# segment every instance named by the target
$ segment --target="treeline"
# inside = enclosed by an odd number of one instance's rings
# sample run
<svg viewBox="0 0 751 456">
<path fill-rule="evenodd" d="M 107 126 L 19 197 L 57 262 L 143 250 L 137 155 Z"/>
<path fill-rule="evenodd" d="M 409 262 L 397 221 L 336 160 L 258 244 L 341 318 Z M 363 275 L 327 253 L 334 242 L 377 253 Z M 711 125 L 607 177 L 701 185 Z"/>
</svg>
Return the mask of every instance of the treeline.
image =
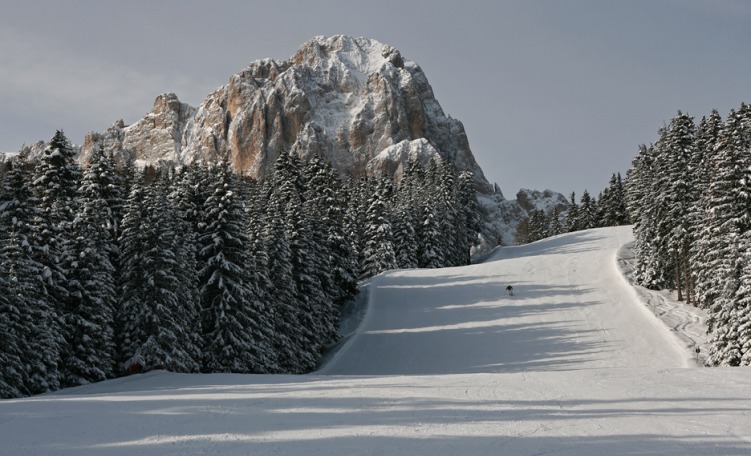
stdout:
<svg viewBox="0 0 751 456">
<path fill-rule="evenodd" d="M 392 268 L 437 267 L 466 264 L 480 228 L 480 214 L 471 173 L 457 173 L 448 163 L 433 161 L 424 167 L 412 162 L 398 184 L 387 178 L 340 179 L 329 164 L 315 158 L 303 164 L 294 156 L 282 152 L 271 175 L 260 183 L 234 174 L 227 162 L 211 166 L 138 170 L 119 167 L 102 149 L 95 152 L 85 170 L 78 169 L 69 140 L 58 130 L 33 170 L 14 163 L 2 179 L 0 204 L 0 398 L 17 397 L 103 380 L 118 375 L 128 360 L 137 359 L 146 364 L 180 372 L 301 373 L 315 368 L 325 350 L 336 341 L 341 306 L 356 295 L 358 281 Z"/>
<path fill-rule="evenodd" d="M 576 201 L 576 193 L 572 192 L 570 196 L 570 203 L 564 214 L 560 213 L 558 209 L 554 209 L 552 213 L 547 213 L 541 209 L 535 209 L 531 211 L 529 216 L 524 218 L 520 223 L 515 234 L 515 240 L 518 245 L 529 243 L 560 234 L 594 228 L 629 224 L 630 220 L 626 200 L 625 185 L 619 173 L 613 173 L 607 187 L 594 199 L 585 188 L 579 202 Z"/>
<path fill-rule="evenodd" d="M 696 125 L 692 116 L 679 112 L 666 126 L 659 130 L 659 140 L 650 146 L 642 145 L 628 173 L 627 200 L 634 222 L 636 261 L 636 277 L 639 283 L 649 288 L 675 290 L 678 299 L 707 310 L 707 323 L 711 346 L 707 361 L 708 365 L 719 366 L 751 365 L 751 107 L 743 103 L 739 109 L 731 111 L 724 121 L 715 110 Z"/>
</svg>

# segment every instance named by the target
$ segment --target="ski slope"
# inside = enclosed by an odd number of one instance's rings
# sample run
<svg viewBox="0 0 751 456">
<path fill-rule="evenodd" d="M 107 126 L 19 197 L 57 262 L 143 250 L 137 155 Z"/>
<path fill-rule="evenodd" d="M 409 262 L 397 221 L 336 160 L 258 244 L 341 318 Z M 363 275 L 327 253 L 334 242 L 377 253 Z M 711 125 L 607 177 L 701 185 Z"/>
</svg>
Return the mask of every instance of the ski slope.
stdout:
<svg viewBox="0 0 751 456">
<path fill-rule="evenodd" d="M 456 454 L 561 455 L 751 455 L 751 369 L 709 369 L 696 366 L 693 344 L 701 344 L 700 314 L 671 301 L 668 296 L 629 286 L 621 272 L 629 258 L 615 258 L 620 247 L 632 240 L 629 227 L 592 230 L 564 235 L 526 246 L 499 249 L 483 263 L 457 269 L 392 271 L 372 280 L 359 324 L 319 371 L 307 376 L 193 375 L 155 371 L 27 399 L 0 401 L 0 455 L 171 455 L 194 454 L 252 455 Z M 514 286 L 515 296 L 505 294 L 508 283 Z"/>
<path fill-rule="evenodd" d="M 629 228 L 597 230 L 574 233 L 525 246 L 500 249 L 484 263 L 468 267 L 433 270 L 409 270 L 386 273 L 376 278 L 372 286 L 370 309 L 356 335 L 334 360 L 320 372 L 328 374 L 349 375 L 478 373 L 496 373 L 660 366 L 665 367 L 685 367 L 691 360 L 691 354 L 682 350 L 673 336 L 655 328 L 658 323 L 641 305 L 634 305 L 635 294 L 618 269 L 615 256 L 619 246 L 628 241 Z M 513 285 L 514 296 L 508 296 L 505 288 Z"/>
</svg>

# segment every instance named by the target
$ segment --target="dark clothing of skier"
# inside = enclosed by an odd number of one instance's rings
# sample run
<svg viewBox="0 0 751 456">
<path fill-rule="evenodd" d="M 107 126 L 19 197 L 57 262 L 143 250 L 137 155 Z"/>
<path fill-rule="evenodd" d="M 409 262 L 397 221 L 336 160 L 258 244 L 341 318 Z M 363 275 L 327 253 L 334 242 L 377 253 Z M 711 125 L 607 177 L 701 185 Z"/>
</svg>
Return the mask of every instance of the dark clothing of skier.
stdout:
<svg viewBox="0 0 751 456">
<path fill-rule="evenodd" d="M 510 285 L 506 287 L 506 289 L 511 297 L 512 295 L 513 297 L 513 287 Z"/>
</svg>

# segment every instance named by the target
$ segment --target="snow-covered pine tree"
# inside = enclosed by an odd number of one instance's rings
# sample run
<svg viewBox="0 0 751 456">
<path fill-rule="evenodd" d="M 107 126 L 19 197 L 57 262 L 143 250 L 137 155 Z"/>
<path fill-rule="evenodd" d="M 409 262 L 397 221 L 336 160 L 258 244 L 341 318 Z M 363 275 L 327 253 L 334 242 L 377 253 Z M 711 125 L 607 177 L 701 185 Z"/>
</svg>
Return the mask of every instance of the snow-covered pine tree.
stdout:
<svg viewBox="0 0 751 456">
<path fill-rule="evenodd" d="M 683 299 L 686 277 L 690 275 L 689 250 L 692 241 L 689 237 L 689 208 L 698 202 L 689 199 L 694 194 L 690 180 L 689 162 L 694 153 L 694 127 L 693 118 L 680 112 L 671 121 L 668 127 L 662 131 L 662 135 L 657 144 L 657 171 L 654 190 L 652 194 L 657 212 L 657 242 L 658 254 L 665 259 L 665 275 L 668 280 L 666 285 L 677 290 L 679 300 Z"/>
<path fill-rule="evenodd" d="M 368 203 L 369 198 L 375 190 L 373 181 L 365 176 L 357 179 L 351 179 L 346 182 L 346 193 L 348 196 L 348 202 L 344 217 L 344 225 L 345 234 L 349 240 L 353 250 L 352 255 L 359 275 L 362 270 L 365 239 L 365 232 Z"/>
<path fill-rule="evenodd" d="M 37 260 L 44 253 L 39 246 L 39 238 L 36 231 L 40 221 L 38 202 L 32 194 L 29 177 L 22 167 L 13 167 L 6 176 L 3 208 L 0 216 L 9 224 L 0 236 L 3 241 L 0 245 L 6 260 L 0 267 L 10 287 L 6 292 L 11 303 L 18 312 L 19 323 L 17 336 L 19 341 L 20 355 L 23 366 L 21 372 L 24 378 L 23 394 L 36 394 L 59 389 L 60 373 L 60 351 L 64 342 L 59 309 L 48 292 L 51 270 Z"/>
<path fill-rule="evenodd" d="M 86 170 L 78 194 L 78 213 L 71 227 L 72 236 L 65 260 L 70 298 L 66 303 L 64 315 L 64 334 L 66 341 L 63 351 L 63 385 L 72 386 L 105 380 L 113 374 L 115 350 L 113 329 L 114 315 L 117 296 L 116 292 L 115 271 L 110 259 L 117 254 L 117 248 L 111 236 L 119 222 L 115 220 L 106 195 L 111 192 L 111 170 L 108 165 L 101 149 L 93 155 L 90 165 Z"/>
<path fill-rule="evenodd" d="M 482 221 L 483 217 L 479 203 L 477 199 L 477 192 L 475 188 L 473 173 L 466 171 L 462 171 L 458 177 L 458 186 L 457 190 L 458 206 L 461 212 L 461 235 L 457 241 L 458 249 L 461 253 L 460 264 L 470 264 L 471 260 L 471 250 L 479 241 L 478 236 L 482 227 Z"/>
<path fill-rule="evenodd" d="M 598 221 L 598 210 L 596 201 L 590 196 L 589 192 L 585 188 L 580 198 L 578 213 L 579 222 L 576 224 L 580 230 L 595 228 L 599 226 Z M 574 196 L 572 193 L 572 200 Z"/>
<path fill-rule="evenodd" d="M 404 269 L 418 268 L 419 264 L 418 260 L 420 240 L 417 235 L 420 226 L 421 202 L 421 194 L 424 177 L 424 171 L 417 160 L 410 160 L 407 164 L 401 180 L 396 188 L 393 200 L 394 207 L 393 232 L 397 267 Z"/>
<path fill-rule="evenodd" d="M 354 296 L 357 284 L 351 247 L 345 238 L 343 226 L 345 203 L 341 198 L 341 183 L 335 174 L 331 166 L 318 157 L 314 157 L 309 161 L 306 171 L 307 190 L 303 211 L 311 241 L 316 250 L 314 257 L 315 261 L 311 262 L 312 271 L 318 278 L 326 298 L 321 308 L 321 319 L 324 330 L 319 336 L 325 345 L 329 345 L 338 337 L 337 330 L 340 313 L 340 305 Z"/>
<path fill-rule="evenodd" d="M 541 209 L 534 209 L 531 213 L 528 224 L 527 242 L 534 242 L 548 237 L 548 221 L 545 212 Z"/>
<path fill-rule="evenodd" d="M 45 329 L 34 326 L 35 322 L 30 317 L 35 301 L 43 298 L 44 288 L 41 283 L 41 265 L 33 261 L 29 244 L 30 231 L 30 223 L 33 217 L 33 211 L 28 183 L 30 178 L 22 168 L 11 163 L 0 188 L 0 291 L 0 352 L 0 362 L 3 367 L 0 371 L 0 398 L 10 398 L 19 397 L 29 394 L 29 376 L 25 348 L 29 342 L 28 337 L 33 336 L 33 332 Z"/>
<path fill-rule="evenodd" d="M 444 261 L 441 267 L 461 265 L 464 257 L 464 242 L 457 242 L 463 234 L 463 222 L 458 204 L 458 195 L 456 191 L 456 174 L 453 166 L 446 160 L 439 160 L 437 164 L 437 180 L 434 185 L 437 191 L 433 200 L 441 215 L 439 219 L 443 236 L 444 252 Z"/>
<path fill-rule="evenodd" d="M 712 232 L 708 223 L 710 195 L 710 184 L 713 172 L 715 149 L 724 122 L 715 109 L 708 118 L 703 118 L 698 127 L 695 136 L 696 142 L 695 153 L 691 161 L 692 182 L 694 182 L 697 202 L 690 210 L 689 218 L 691 236 L 694 242 L 690 250 L 691 254 L 692 274 L 691 281 L 694 285 L 695 305 L 704 308 L 715 298 L 706 293 L 715 287 L 710 285 L 713 281 L 714 273 L 709 263 L 716 260 L 716 253 L 713 249 Z"/>
<path fill-rule="evenodd" d="M 270 260 L 267 248 L 265 232 L 267 220 L 268 201 L 264 195 L 268 194 L 260 183 L 251 179 L 247 179 L 244 184 L 244 191 L 247 203 L 246 210 L 247 216 L 246 221 L 247 225 L 246 232 L 248 239 L 249 270 L 255 275 L 257 299 L 263 311 L 258 315 L 259 321 L 259 329 L 264 330 L 270 345 L 266 360 L 268 373 L 284 373 L 283 369 L 279 366 L 277 348 L 278 336 L 276 332 L 274 285 L 271 280 L 270 273 Z"/>
<path fill-rule="evenodd" d="M 567 232 L 573 232 L 577 231 L 581 229 L 581 224 L 579 211 L 579 207 L 576 201 L 576 197 L 575 192 L 572 192 L 570 198 L 570 205 L 568 211 L 566 222 L 566 228 Z"/>
<path fill-rule="evenodd" d="M 326 314 L 330 314 L 334 311 L 329 308 L 331 303 L 321 289 L 321 283 L 314 269 L 325 264 L 324 259 L 317 256 L 316 248 L 308 221 L 305 214 L 299 197 L 295 191 L 287 201 L 285 209 L 285 234 L 289 243 L 292 277 L 296 285 L 295 296 L 297 319 L 300 325 L 299 330 L 304 341 L 299 348 L 303 351 L 300 368 L 305 372 L 314 368 L 319 359 L 324 345 L 323 338 L 330 335 L 331 328 L 327 327 L 325 321 Z"/>
<path fill-rule="evenodd" d="M 147 246 L 147 232 L 149 220 L 149 213 L 144 203 L 147 192 L 145 188 L 144 177 L 143 173 L 138 173 L 133 176 L 128 197 L 125 202 L 119 240 L 120 252 L 118 262 L 120 268 L 118 282 L 119 298 L 115 313 L 115 337 L 117 348 L 117 359 L 123 362 L 132 357 L 138 353 L 142 342 L 139 338 L 139 322 L 146 318 L 144 312 L 143 295 L 147 285 L 144 257 Z"/>
<path fill-rule="evenodd" d="M 704 296 L 714 296 L 713 301 L 709 302 L 707 324 L 711 333 L 710 353 L 707 362 L 711 365 L 738 365 L 742 356 L 738 330 L 738 323 L 749 309 L 745 306 L 745 293 L 741 294 L 743 271 L 747 268 L 751 206 L 751 177 L 749 155 L 751 148 L 751 114 L 746 106 L 742 105 L 741 109 L 730 113 L 718 137 L 714 159 L 714 177 L 709 186 L 708 214 L 705 220 L 711 230 L 711 240 L 707 242 L 714 255 L 706 266 L 713 268 L 713 280 L 708 284 L 703 284 Z"/>
<path fill-rule="evenodd" d="M 199 366 L 197 357 L 200 353 L 194 332 L 198 330 L 197 317 L 193 304 L 196 299 L 195 277 L 189 268 L 194 264 L 190 257 L 190 251 L 184 247 L 184 240 L 176 231 L 181 228 L 181 219 L 168 198 L 169 181 L 165 171 L 157 175 L 150 185 L 144 185 L 141 179 L 132 185 L 122 225 L 121 246 L 121 266 L 126 269 L 122 275 L 121 291 L 121 306 L 118 313 L 118 322 L 121 359 L 125 360 L 135 355 L 140 355 L 148 367 L 160 366 L 171 371 L 180 372 L 196 372 Z"/>
<path fill-rule="evenodd" d="M 555 236 L 563 233 L 563 228 L 561 224 L 559 211 L 558 208 L 555 208 L 553 214 L 551 215 L 550 228 L 550 236 Z"/>
<path fill-rule="evenodd" d="M 59 323 L 48 326 L 50 331 L 62 330 L 61 324 L 65 305 L 70 298 L 64 260 L 68 255 L 66 251 L 73 237 L 71 228 L 77 209 L 77 193 L 81 179 L 81 173 L 74 159 L 75 151 L 62 131 L 58 130 L 47 146 L 34 170 L 32 187 L 38 211 L 34 223 L 34 238 L 31 243 L 35 259 L 43 266 L 45 283 L 49 302 L 50 318 Z M 61 342 L 47 348 L 45 374 L 47 378 L 44 382 L 49 390 L 57 389 L 60 384 L 61 369 L 60 360 L 62 347 Z M 51 335 L 50 340 L 63 341 L 63 334 Z"/>
<path fill-rule="evenodd" d="M 613 173 L 609 182 L 608 187 L 604 190 L 600 199 L 600 208 L 602 216 L 602 226 L 618 226 L 628 224 L 628 219 L 625 201 L 625 194 L 623 184 L 620 173 Z"/>
<path fill-rule="evenodd" d="M 634 228 L 635 276 L 637 283 L 649 288 L 659 288 L 664 281 L 662 278 L 663 270 L 660 266 L 654 245 L 656 229 L 655 213 L 651 191 L 653 187 L 655 178 L 655 155 L 654 148 L 641 145 L 638 154 L 632 162 L 632 166 L 628 172 L 627 198 L 626 198 L 628 209 L 631 215 Z"/>
<path fill-rule="evenodd" d="M 0 372 L 0 399 L 14 398 L 23 396 L 26 392 L 26 372 L 21 357 L 21 346 L 23 342 L 21 338 L 23 333 L 21 312 L 17 307 L 16 303 L 11 301 L 11 296 L 7 293 L 11 289 L 8 274 L 5 270 L 10 261 L 5 250 L 5 241 L 1 244 L 0 253 L 0 287 L 0 330 L 0 362 L 3 368 Z M 6 225 L 0 221 L 0 228 L 6 230 Z"/>
<path fill-rule="evenodd" d="M 391 197 L 392 183 L 388 178 L 383 177 L 378 179 L 375 191 L 369 199 L 366 215 L 366 223 L 363 238 L 363 244 L 361 278 L 369 278 L 387 270 L 396 268 L 396 259 L 393 242 L 392 217 L 389 201 Z M 438 222 L 435 220 L 437 232 Z"/>
<path fill-rule="evenodd" d="M 278 366 L 283 373 L 302 373 L 305 366 L 313 365 L 314 361 L 306 357 L 304 335 L 298 318 L 297 287 L 293 279 L 292 263 L 289 242 L 287 238 L 285 204 L 287 198 L 284 194 L 291 191 L 292 182 L 287 182 L 273 191 L 269 197 L 266 216 L 266 225 L 264 229 L 264 239 L 266 243 L 266 251 L 268 255 L 268 268 L 269 278 L 273 286 L 271 293 L 273 306 L 272 311 L 275 337 L 273 342 Z"/>
<path fill-rule="evenodd" d="M 245 214 L 237 190 L 237 180 L 227 161 L 217 165 L 213 193 L 204 203 L 205 229 L 199 238 L 199 275 L 202 299 L 202 326 L 204 337 L 204 370 L 211 372 L 221 372 L 260 373 L 267 372 L 271 363 L 267 358 L 271 345 L 267 338 L 268 330 L 257 325 L 264 323 L 266 311 L 257 297 L 256 284 L 252 272 L 247 268 L 251 265 L 248 253 L 248 241 L 245 235 Z"/>
</svg>

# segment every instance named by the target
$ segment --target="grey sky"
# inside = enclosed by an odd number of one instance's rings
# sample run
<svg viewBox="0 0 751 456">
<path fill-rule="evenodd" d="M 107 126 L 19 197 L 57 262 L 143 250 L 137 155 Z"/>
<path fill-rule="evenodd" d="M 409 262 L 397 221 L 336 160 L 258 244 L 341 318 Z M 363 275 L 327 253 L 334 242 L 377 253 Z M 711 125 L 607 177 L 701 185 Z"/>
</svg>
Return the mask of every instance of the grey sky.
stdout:
<svg viewBox="0 0 751 456">
<path fill-rule="evenodd" d="M 313 36 L 343 34 L 373 38 L 398 48 L 404 57 L 422 66 L 445 112 L 464 123 L 473 153 L 490 181 L 497 182 L 507 197 L 513 198 L 519 188 L 551 189 L 565 193 L 587 189 L 596 194 L 606 185 L 612 172 L 625 172 L 640 143 L 654 142 L 657 129 L 680 109 L 699 118 L 716 108 L 724 118 L 731 109 L 751 100 L 751 2 L 743 0 L 662 0 L 472 1 L 456 2 L 407 0 L 349 1 L 215 1 L 0 0 L 0 151 L 17 151 L 22 144 L 50 138 L 61 127 L 74 143 L 80 143 L 88 130 L 102 131 L 120 118 L 131 124 L 149 111 L 157 94 L 175 91 L 181 100 L 197 107 L 205 96 L 253 60 L 264 58 L 286 59 Z"/>
</svg>

